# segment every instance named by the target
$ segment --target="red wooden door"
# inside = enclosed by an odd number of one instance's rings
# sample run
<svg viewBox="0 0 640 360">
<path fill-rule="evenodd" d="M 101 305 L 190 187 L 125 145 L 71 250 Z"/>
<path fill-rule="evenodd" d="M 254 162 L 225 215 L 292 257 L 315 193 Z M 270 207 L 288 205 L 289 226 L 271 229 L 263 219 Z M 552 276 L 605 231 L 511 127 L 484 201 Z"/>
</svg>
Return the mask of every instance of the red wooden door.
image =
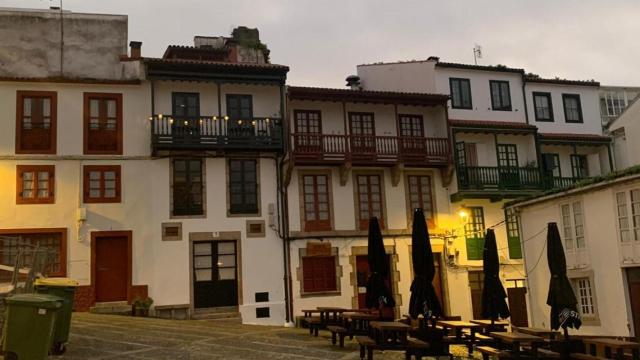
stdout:
<svg viewBox="0 0 640 360">
<path fill-rule="evenodd" d="M 627 274 L 628 284 L 629 289 L 630 305 L 633 318 L 633 324 L 635 337 L 636 341 L 640 341 L 640 268 L 630 268 L 626 270 Z"/>
<path fill-rule="evenodd" d="M 517 288 L 508 288 L 507 290 L 509 307 L 511 316 L 510 317 L 512 325 L 522 327 L 528 327 L 528 320 L 526 298 L 526 287 L 519 287 Z"/>
<path fill-rule="evenodd" d="M 366 303 L 366 285 L 370 274 L 368 262 L 367 255 L 357 255 L 356 258 L 356 274 L 357 286 L 358 304 L 358 308 L 362 309 L 367 308 Z M 382 317 L 386 319 L 395 319 L 394 308 L 384 308 L 382 313 Z M 392 289 L 391 284 L 391 277 L 386 277 L 385 282 L 386 286 L 390 289 Z M 390 261 L 390 257 L 391 256 L 387 255 L 387 261 Z M 392 294 L 395 295 L 392 290 Z"/>
<path fill-rule="evenodd" d="M 95 286 L 96 302 L 127 301 L 127 284 L 128 280 L 127 265 L 128 253 L 127 249 L 128 245 L 128 240 L 126 236 L 107 236 L 103 237 L 97 237 L 95 243 Z"/>
<path fill-rule="evenodd" d="M 349 113 L 349 121 L 351 140 L 351 152 L 354 157 L 362 157 L 366 158 L 375 157 L 376 153 L 376 145 L 375 130 L 374 117 L 373 113 Z"/>
</svg>

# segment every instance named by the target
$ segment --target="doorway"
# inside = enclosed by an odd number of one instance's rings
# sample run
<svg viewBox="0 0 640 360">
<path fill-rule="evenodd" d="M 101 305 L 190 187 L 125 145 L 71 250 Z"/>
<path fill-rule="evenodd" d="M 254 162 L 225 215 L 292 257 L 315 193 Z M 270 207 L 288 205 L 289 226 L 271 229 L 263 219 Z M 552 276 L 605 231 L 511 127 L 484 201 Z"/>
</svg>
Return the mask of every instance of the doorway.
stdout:
<svg viewBox="0 0 640 360">
<path fill-rule="evenodd" d="M 527 290 L 526 287 L 513 287 L 507 288 L 508 302 L 510 313 L 510 321 L 513 326 L 524 327 L 528 327 L 528 320 L 526 298 L 526 294 Z"/>
<path fill-rule="evenodd" d="M 484 271 L 469 271 L 468 275 L 469 279 L 469 285 L 471 294 L 473 317 L 475 319 L 482 319 L 482 293 L 484 285 Z"/>
<path fill-rule="evenodd" d="M 207 308 L 231 306 L 238 306 L 238 300 L 237 244 L 236 241 L 199 241 L 192 243 L 193 262 L 193 281 L 194 303 L 194 308 Z"/>
<path fill-rule="evenodd" d="M 628 287 L 629 291 L 630 308 L 632 315 L 633 319 L 633 332 L 635 336 L 636 341 L 640 341 L 640 270 L 639 266 L 634 268 L 629 268 L 626 270 Z"/>
<path fill-rule="evenodd" d="M 105 302 L 128 301 L 128 291 L 131 284 L 131 232 L 92 232 L 92 243 L 93 283 L 95 287 L 95 302 Z"/>
<path fill-rule="evenodd" d="M 356 270 L 357 292 L 357 298 L 358 308 L 363 309 L 367 308 L 366 303 L 366 286 L 370 273 L 367 255 L 356 255 Z M 394 319 L 394 308 L 384 308 L 382 312 L 382 317 L 386 319 Z M 393 296 L 395 297 L 395 294 L 391 285 L 391 275 L 385 279 L 386 286 L 390 289 Z M 387 254 L 387 263 L 388 261 L 390 272 L 391 270 L 391 256 Z"/>
</svg>

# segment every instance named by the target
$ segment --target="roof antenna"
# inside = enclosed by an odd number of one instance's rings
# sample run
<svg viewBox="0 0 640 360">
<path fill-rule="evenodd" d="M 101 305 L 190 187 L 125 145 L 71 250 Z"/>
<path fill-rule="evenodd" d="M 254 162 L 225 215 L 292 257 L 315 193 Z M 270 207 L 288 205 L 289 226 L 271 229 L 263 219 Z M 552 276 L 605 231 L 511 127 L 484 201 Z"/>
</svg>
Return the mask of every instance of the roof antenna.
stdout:
<svg viewBox="0 0 640 360">
<path fill-rule="evenodd" d="M 482 59 L 482 49 L 481 45 L 477 44 L 476 43 L 473 49 L 474 59 L 475 65 L 478 65 L 478 59 Z"/>
</svg>

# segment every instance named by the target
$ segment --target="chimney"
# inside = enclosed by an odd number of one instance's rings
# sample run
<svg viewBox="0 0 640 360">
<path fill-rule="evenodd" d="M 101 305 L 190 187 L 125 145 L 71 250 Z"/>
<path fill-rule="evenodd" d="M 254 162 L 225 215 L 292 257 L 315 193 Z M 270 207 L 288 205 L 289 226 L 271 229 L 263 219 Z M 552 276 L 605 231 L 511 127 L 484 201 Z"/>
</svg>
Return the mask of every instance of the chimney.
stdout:
<svg viewBox="0 0 640 360">
<path fill-rule="evenodd" d="M 439 62 L 439 57 L 435 56 L 429 56 L 427 60 L 428 61 L 432 61 Z"/>
<path fill-rule="evenodd" d="M 351 90 L 362 90 L 360 79 L 360 77 L 356 75 L 351 75 L 346 78 L 346 80 L 347 84 L 345 85 L 351 88 Z"/>
<path fill-rule="evenodd" d="M 138 41 L 131 41 L 129 45 L 130 47 L 130 59 L 140 59 L 141 57 L 141 50 L 142 42 Z"/>
</svg>

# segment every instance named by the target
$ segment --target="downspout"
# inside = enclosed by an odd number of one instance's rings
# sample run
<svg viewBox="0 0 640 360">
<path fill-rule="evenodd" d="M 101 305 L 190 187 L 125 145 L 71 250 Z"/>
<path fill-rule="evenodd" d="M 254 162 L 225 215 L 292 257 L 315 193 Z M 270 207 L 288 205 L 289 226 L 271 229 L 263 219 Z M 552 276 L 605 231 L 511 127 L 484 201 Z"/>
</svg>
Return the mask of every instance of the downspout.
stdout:
<svg viewBox="0 0 640 360">
<path fill-rule="evenodd" d="M 529 274 L 527 264 L 527 258 L 526 254 L 524 241 L 521 241 L 520 244 L 521 248 L 524 272 L 525 272 L 525 284 L 527 300 L 527 310 L 529 322 L 534 327 L 536 323 L 535 320 L 534 313 L 531 307 L 533 305 L 532 298 L 532 293 L 530 289 L 529 280 Z M 518 224 L 519 239 L 524 239 L 524 232 L 521 219 L 520 209 L 516 207 L 513 207 L 513 212 L 516 216 Z"/>
<path fill-rule="evenodd" d="M 614 172 L 614 158 L 612 154 L 612 150 L 613 142 L 607 144 L 607 149 L 609 165 L 610 172 Z"/>
<path fill-rule="evenodd" d="M 526 80 L 526 76 L 524 73 L 522 76 L 522 91 L 524 103 L 525 119 L 527 124 L 529 124 L 528 111 L 527 100 L 525 88 Z"/>
</svg>

